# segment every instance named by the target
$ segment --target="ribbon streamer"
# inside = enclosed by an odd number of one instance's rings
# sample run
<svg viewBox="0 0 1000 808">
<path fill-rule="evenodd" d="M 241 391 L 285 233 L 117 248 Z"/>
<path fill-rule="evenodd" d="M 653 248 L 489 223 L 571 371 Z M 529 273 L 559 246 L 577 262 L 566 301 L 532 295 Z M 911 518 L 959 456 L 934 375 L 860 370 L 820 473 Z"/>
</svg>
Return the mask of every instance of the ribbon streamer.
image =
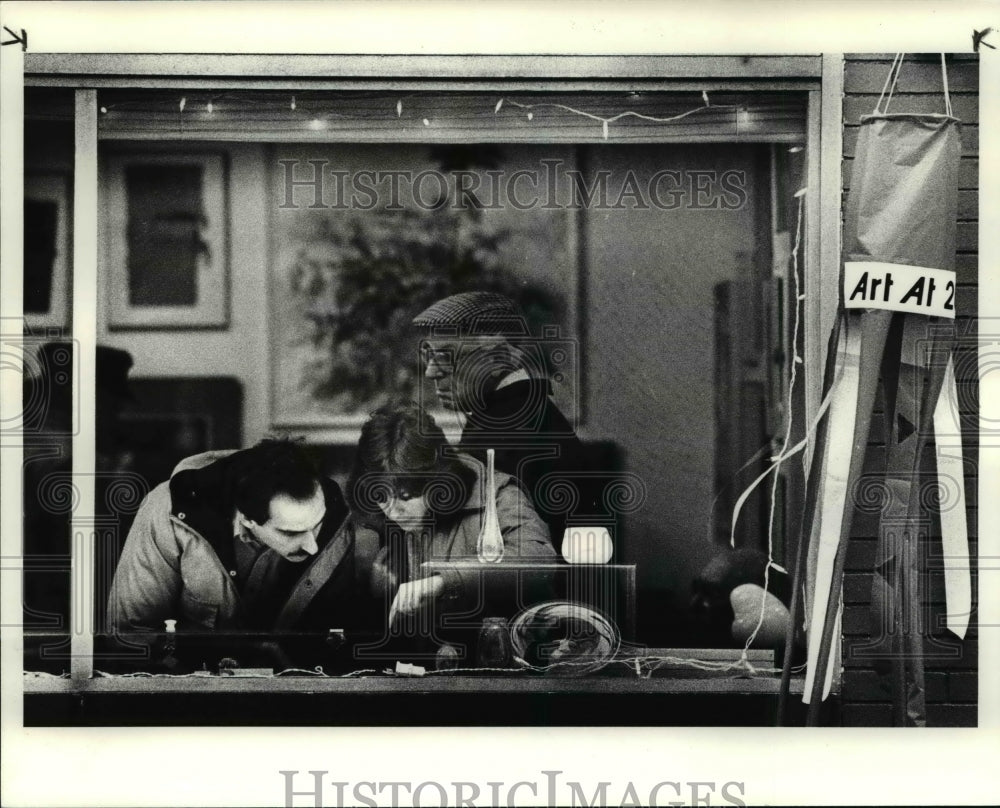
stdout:
<svg viewBox="0 0 1000 808">
<path fill-rule="evenodd" d="M 971 591 L 971 570 L 966 515 L 966 502 L 964 480 L 964 466 L 961 439 L 961 426 L 957 411 L 957 390 L 952 357 L 949 357 L 941 392 L 933 416 L 936 444 L 937 471 L 939 481 L 946 478 L 957 487 L 955 499 L 941 503 L 940 514 L 947 612 L 946 621 L 947 628 L 963 640 L 968 628 L 972 606 Z M 955 437 L 956 443 L 952 446 L 945 445 L 943 438 L 947 435 Z"/>
</svg>

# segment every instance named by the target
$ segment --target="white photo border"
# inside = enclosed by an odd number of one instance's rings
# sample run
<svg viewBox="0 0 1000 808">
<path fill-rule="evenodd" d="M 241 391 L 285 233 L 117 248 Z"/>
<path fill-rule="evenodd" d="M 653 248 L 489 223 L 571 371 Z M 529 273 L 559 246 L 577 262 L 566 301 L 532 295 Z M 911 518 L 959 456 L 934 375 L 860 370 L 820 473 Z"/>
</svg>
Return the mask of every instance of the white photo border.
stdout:
<svg viewBox="0 0 1000 808">
<path fill-rule="evenodd" d="M 181 728 L 22 729 L 21 650 L 10 638 L 18 634 L 19 586 L 3 586 L 3 805 L 274 805 L 284 801 L 282 770 L 324 770 L 331 781 L 544 781 L 543 769 L 590 784 L 613 779 L 650 785 L 660 781 L 744 781 L 747 804 L 987 804 L 997 801 L 995 763 L 1000 747 L 1000 696 L 991 676 L 980 677 L 980 729 L 927 731 L 754 729 L 547 729 Z M 972 30 L 1000 29 L 996 5 L 983 3 L 839 4 L 733 4 L 583 6 L 575 17 L 564 4 L 540 4 L 537 9 L 497 4 L 330 4 L 256 4 L 236 11 L 231 4 L 41 4 L 6 2 L 0 9 L 0 21 L 12 32 L 29 31 L 31 50 L 183 52 L 213 52 L 223 48 L 254 52 L 497 52 L 677 52 L 946 51 L 969 50 Z M 984 182 L 980 189 L 980 319 L 1000 316 L 1000 183 Z M 9 437 L 7 415 L 19 407 L 20 377 L 3 368 L 3 558 L 18 556 L 20 489 L 20 449 Z M 986 434 L 980 439 L 979 558 L 1000 559 L 1000 436 Z M 16 138 L 24 110 L 15 102 L 2 104 L 5 167 L 0 185 L 5 226 L 22 209 Z M 996 671 L 999 663 L 997 627 L 1000 622 L 994 564 L 983 566 L 980 609 L 980 671 Z M 980 127 L 995 130 L 1000 84 L 1000 54 L 981 50 Z M 21 256 L 11 243 L 3 244 L 3 334 L 19 322 L 17 293 Z M 1000 423 L 1000 373 L 981 374 L 981 424 Z M 1000 176 L 1000 140 L 992 130 L 981 144 L 980 177 Z M 4 102 L 22 78 L 11 47 L 3 47 Z M 523 790 L 521 803 L 538 802 Z M 92 334 L 94 323 L 76 325 Z M 17 580 L 4 563 L 4 576 Z"/>
</svg>

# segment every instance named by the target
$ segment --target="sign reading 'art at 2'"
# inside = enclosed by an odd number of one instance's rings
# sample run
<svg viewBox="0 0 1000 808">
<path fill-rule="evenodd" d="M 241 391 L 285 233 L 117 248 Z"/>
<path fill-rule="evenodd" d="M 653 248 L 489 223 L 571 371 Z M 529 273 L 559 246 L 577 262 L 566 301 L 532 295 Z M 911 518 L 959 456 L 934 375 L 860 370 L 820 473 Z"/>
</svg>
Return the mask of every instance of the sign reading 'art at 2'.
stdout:
<svg viewBox="0 0 1000 808">
<path fill-rule="evenodd" d="M 845 262 L 844 291 L 845 308 L 879 309 L 922 314 L 954 319 L 955 313 L 956 273 L 948 270 L 882 262 Z"/>
</svg>

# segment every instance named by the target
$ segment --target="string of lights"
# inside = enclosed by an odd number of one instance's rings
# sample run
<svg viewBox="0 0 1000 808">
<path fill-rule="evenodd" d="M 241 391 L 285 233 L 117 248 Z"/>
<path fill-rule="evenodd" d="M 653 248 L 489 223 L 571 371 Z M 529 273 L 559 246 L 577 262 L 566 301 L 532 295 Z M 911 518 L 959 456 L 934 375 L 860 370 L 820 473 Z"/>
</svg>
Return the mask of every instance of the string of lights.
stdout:
<svg viewBox="0 0 1000 808">
<path fill-rule="evenodd" d="M 505 102 L 511 106 L 527 110 L 526 118 L 530 121 L 534 119 L 534 110 L 548 108 L 557 109 L 597 121 L 602 124 L 602 133 L 605 140 L 609 138 L 609 125 L 625 118 L 631 117 L 656 123 L 671 123 L 708 109 L 721 110 L 733 110 L 739 113 L 743 108 L 736 105 L 724 105 L 712 107 L 706 91 L 702 91 L 703 105 L 675 115 L 664 117 L 651 116 L 632 110 L 627 110 L 608 117 L 601 116 L 564 104 L 544 102 L 533 104 L 525 104 L 511 99 L 501 98 L 497 103 L 494 109 L 495 114 L 499 113 Z M 737 117 L 736 124 L 738 130 L 739 124 L 739 118 Z"/>
<path fill-rule="evenodd" d="M 489 114 L 485 98 L 473 99 L 460 95 L 452 97 L 415 93 L 392 97 L 376 93 L 296 93 L 285 96 L 274 93 L 226 92 L 213 94 L 185 93 L 175 97 L 160 93 L 122 98 L 112 93 L 103 96 L 99 111 L 106 122 L 125 112 L 135 123 L 150 122 L 169 116 L 180 129 L 209 121 L 221 114 L 236 120 L 243 116 L 256 121 L 322 131 L 336 123 L 386 122 L 393 119 L 406 126 L 436 127 L 438 118 L 452 108 L 461 113 L 459 117 L 464 120 L 478 108 L 484 118 Z M 711 122 L 737 134 L 751 126 L 752 114 L 744 104 L 712 104 L 707 91 L 701 91 L 701 104 L 666 116 L 634 107 L 612 112 L 590 110 L 577 106 L 549 101 L 529 102 L 504 95 L 493 103 L 492 117 L 512 124 L 516 121 L 553 123 L 556 119 L 539 113 L 552 112 L 588 120 L 600 125 L 603 139 L 609 139 L 612 126 L 628 119 L 658 125 L 671 125 L 693 116 L 712 115 Z M 654 106 L 666 104 L 676 106 L 679 100 L 675 95 L 633 93 L 624 96 L 641 107 L 640 99 Z M 607 105 L 612 101 L 606 97 L 593 101 L 599 105 Z M 773 113 L 777 120 L 784 115 L 780 108 Z M 451 119 L 441 119 L 441 125 L 448 125 Z"/>
</svg>

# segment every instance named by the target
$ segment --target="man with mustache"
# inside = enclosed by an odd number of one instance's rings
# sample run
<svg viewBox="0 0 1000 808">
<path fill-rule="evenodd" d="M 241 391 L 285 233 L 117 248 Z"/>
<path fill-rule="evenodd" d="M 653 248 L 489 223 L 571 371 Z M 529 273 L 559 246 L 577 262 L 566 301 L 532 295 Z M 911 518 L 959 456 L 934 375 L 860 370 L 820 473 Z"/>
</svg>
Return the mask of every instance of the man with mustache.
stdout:
<svg viewBox="0 0 1000 808">
<path fill-rule="evenodd" d="M 342 627 L 351 621 L 359 566 L 348 509 L 337 483 L 323 476 L 300 445 L 286 440 L 265 440 L 250 449 L 233 452 L 210 452 L 181 461 L 170 480 L 156 487 L 143 501 L 128 537 L 112 585 L 108 605 L 109 629 L 132 640 L 146 632 L 163 631 L 165 620 L 177 620 L 177 629 L 199 632 L 262 632 Z"/>
</svg>

